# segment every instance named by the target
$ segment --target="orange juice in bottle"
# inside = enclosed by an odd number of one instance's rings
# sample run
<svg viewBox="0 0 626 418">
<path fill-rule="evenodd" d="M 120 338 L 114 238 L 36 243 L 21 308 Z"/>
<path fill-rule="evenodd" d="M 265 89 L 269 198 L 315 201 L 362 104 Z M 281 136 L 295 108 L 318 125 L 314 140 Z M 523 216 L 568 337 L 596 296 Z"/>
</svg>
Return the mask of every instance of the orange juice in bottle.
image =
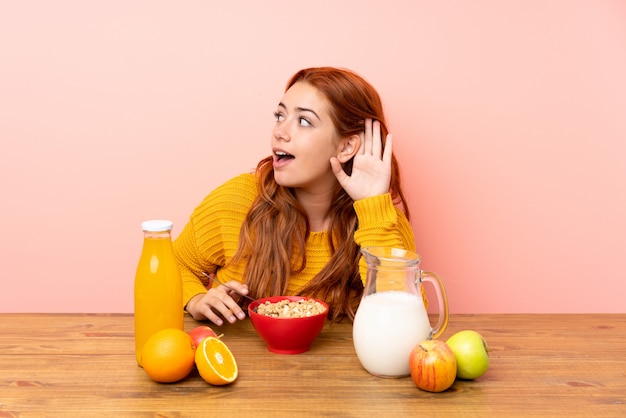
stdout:
<svg viewBox="0 0 626 418">
<path fill-rule="evenodd" d="M 182 285 L 180 273 L 174 257 L 171 236 L 172 222 L 163 220 L 152 220 L 141 223 L 144 234 L 143 249 L 139 261 L 136 273 L 134 289 L 135 348 L 138 365 L 141 366 L 141 353 L 143 346 L 149 337 L 159 330 L 166 328 L 175 328 L 184 330 L 183 320 L 184 316 L 182 302 Z"/>
</svg>

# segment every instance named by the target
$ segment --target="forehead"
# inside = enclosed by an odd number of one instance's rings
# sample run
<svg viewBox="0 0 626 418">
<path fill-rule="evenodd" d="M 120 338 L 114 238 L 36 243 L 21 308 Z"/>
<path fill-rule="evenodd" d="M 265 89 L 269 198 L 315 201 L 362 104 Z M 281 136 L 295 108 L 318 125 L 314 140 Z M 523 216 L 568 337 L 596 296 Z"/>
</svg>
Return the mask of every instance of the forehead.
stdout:
<svg viewBox="0 0 626 418">
<path fill-rule="evenodd" d="M 313 110 L 317 113 L 328 113 L 329 107 L 327 99 L 319 90 L 309 83 L 303 82 L 297 82 L 285 92 L 281 101 L 288 109 L 292 109 L 300 108 Z"/>
</svg>

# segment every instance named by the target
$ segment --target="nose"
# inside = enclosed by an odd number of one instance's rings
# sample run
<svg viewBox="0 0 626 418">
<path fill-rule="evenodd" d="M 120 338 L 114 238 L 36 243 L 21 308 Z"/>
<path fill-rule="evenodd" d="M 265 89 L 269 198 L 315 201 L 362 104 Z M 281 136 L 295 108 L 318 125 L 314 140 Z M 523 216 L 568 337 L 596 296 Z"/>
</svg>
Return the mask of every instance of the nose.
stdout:
<svg viewBox="0 0 626 418">
<path fill-rule="evenodd" d="M 284 122 L 277 122 L 273 129 L 273 136 L 276 140 L 285 141 L 287 142 L 290 141 L 290 134 L 288 128 Z"/>
</svg>

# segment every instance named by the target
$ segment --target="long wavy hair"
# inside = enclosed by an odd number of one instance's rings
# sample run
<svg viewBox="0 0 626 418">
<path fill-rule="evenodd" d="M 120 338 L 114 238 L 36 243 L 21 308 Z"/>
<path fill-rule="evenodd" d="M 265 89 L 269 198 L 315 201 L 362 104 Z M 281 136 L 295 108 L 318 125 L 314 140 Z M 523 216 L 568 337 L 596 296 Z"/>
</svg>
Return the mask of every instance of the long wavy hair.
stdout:
<svg viewBox="0 0 626 418">
<path fill-rule="evenodd" d="M 274 179 L 273 161 L 271 156 L 260 161 L 256 170 L 258 178 L 258 196 L 252 205 L 241 229 L 238 249 L 232 262 L 246 262 L 244 278 L 252 294 L 259 296 L 285 295 L 291 275 L 302 271 L 306 265 L 305 245 L 310 233 L 308 216 L 296 198 L 293 189 L 278 185 Z M 347 316 L 352 320 L 363 293 L 363 284 L 359 272 L 360 248 L 352 238 L 358 226 L 353 201 L 337 182 L 329 215 L 330 222 L 328 238 L 332 256 L 329 261 L 306 286 L 300 290 L 299 295 L 320 298 L 329 304 L 329 320 L 338 321 Z M 328 67 L 301 69 L 287 82 L 286 91 L 297 82 L 304 82 L 313 86 L 324 95 L 330 106 L 330 116 L 340 138 L 364 132 L 364 120 L 370 118 L 380 121 L 383 141 L 388 132 L 381 100 L 375 89 L 360 76 L 348 70 Z M 392 155 L 390 193 L 394 203 L 409 217 L 408 208 L 401 187 L 399 167 L 396 158 Z M 343 165 L 344 171 L 350 176 L 352 169 L 352 159 Z"/>
</svg>

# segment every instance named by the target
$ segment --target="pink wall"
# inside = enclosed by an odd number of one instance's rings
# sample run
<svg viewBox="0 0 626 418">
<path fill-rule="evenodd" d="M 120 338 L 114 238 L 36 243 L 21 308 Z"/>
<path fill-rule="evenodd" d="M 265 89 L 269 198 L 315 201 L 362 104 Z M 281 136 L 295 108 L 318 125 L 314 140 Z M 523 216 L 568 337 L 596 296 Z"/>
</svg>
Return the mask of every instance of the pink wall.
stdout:
<svg viewBox="0 0 626 418">
<path fill-rule="evenodd" d="M 0 3 L 0 191 L 3 240 L 0 245 L 0 312 L 132 312 L 133 276 L 141 244 L 140 221 L 150 218 L 172 218 L 176 235 L 201 197 L 224 180 L 253 167 L 268 151 L 272 113 L 288 77 L 300 67 L 320 65 L 344 66 L 357 70 L 377 86 L 385 102 L 409 192 L 419 252 L 423 255 L 423 267 L 440 273 L 446 280 L 452 312 L 624 312 L 626 228 L 626 66 L 626 7 L 624 1 L 407 1 L 319 0 L 315 4 L 285 1 L 113 1 L 102 2 L 29 0 Z"/>
</svg>

